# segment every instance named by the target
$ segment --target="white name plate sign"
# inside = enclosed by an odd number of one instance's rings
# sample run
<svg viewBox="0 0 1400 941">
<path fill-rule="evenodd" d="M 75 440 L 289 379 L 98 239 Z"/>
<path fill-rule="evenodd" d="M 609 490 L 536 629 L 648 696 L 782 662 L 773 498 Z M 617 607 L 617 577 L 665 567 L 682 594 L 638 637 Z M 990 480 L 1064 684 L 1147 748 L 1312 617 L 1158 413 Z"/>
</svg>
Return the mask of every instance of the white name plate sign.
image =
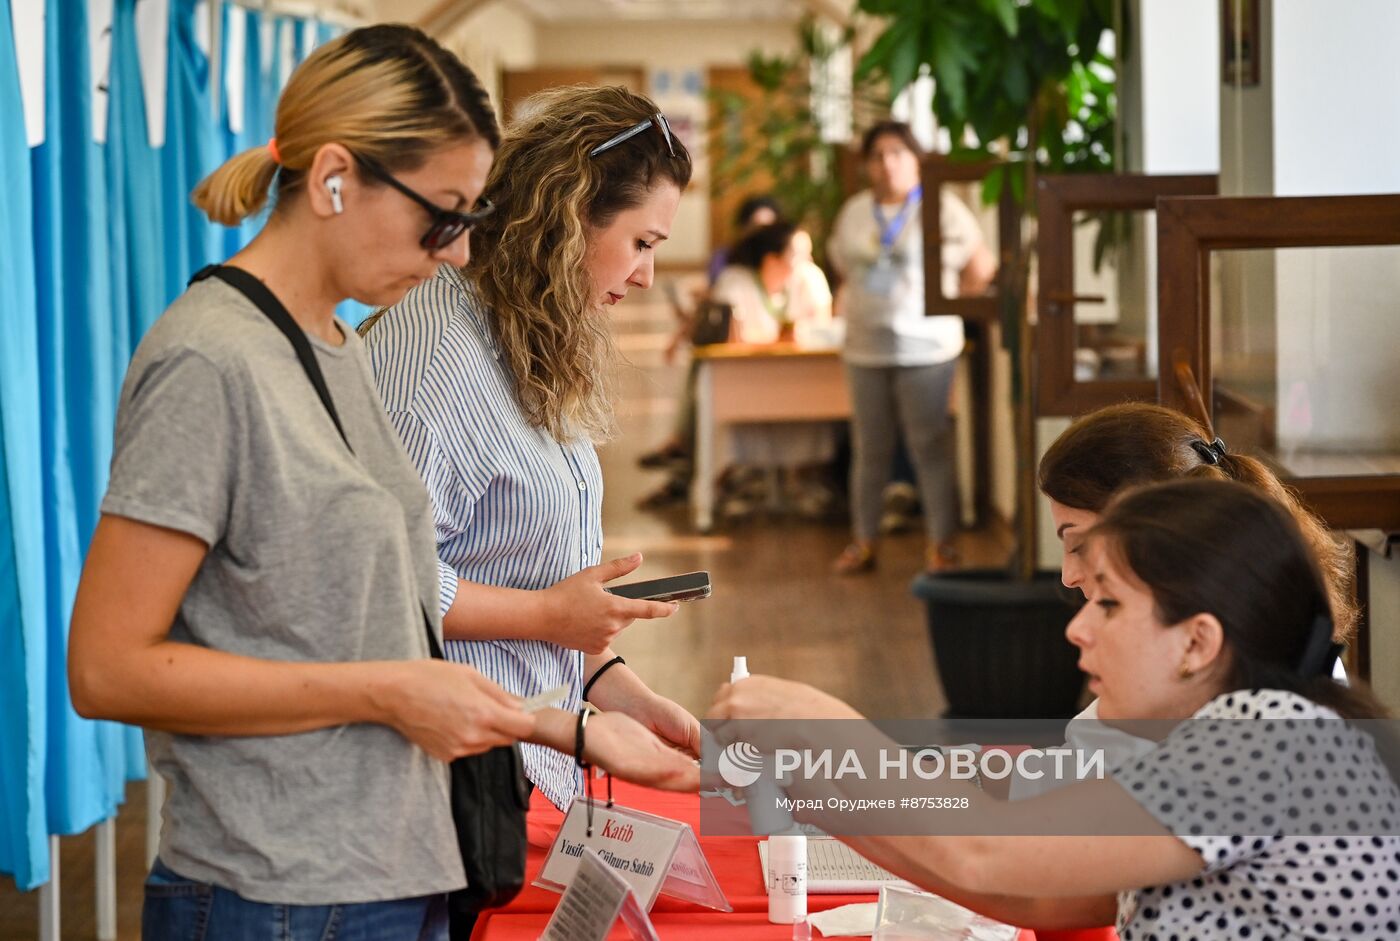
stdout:
<svg viewBox="0 0 1400 941">
<path fill-rule="evenodd" d="M 660 941 L 655 928 L 628 883 L 594 851 L 585 851 L 580 858 L 572 880 L 546 926 L 540 941 L 604 941 L 620 914 L 635 941 Z"/>
<path fill-rule="evenodd" d="M 610 807 L 595 804 L 593 836 L 587 836 L 587 798 L 576 797 L 572 802 L 535 885 L 562 893 L 572 882 L 582 860 L 591 850 L 635 891 L 644 908 L 649 911 L 659 895 L 664 894 L 720 911 L 733 912 L 688 824 L 614 804 Z"/>
</svg>

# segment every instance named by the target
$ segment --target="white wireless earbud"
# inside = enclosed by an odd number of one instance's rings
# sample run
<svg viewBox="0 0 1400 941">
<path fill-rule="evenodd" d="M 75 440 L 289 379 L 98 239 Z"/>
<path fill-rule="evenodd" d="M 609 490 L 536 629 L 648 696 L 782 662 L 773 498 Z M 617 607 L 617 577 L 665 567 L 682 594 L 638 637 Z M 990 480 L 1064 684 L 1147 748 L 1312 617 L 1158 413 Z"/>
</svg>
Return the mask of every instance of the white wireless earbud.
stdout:
<svg viewBox="0 0 1400 941">
<path fill-rule="evenodd" d="M 330 196 L 333 211 L 337 214 L 343 213 L 344 209 L 341 192 L 342 186 L 342 180 L 338 175 L 334 175 L 327 178 L 325 182 L 325 186 Z"/>
</svg>

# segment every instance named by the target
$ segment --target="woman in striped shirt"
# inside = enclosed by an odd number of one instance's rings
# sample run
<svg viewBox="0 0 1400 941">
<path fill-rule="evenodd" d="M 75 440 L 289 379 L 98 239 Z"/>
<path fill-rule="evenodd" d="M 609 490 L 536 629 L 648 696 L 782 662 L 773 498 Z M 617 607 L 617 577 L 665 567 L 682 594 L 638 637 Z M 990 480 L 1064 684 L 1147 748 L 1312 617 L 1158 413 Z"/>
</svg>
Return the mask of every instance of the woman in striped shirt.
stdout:
<svg viewBox="0 0 1400 941">
<path fill-rule="evenodd" d="M 472 231 L 471 261 L 462 269 L 448 265 L 363 329 L 383 404 L 432 495 L 441 575 L 441 601 L 448 658 L 471 664 L 515 694 L 530 695 L 566 684 L 565 709 L 577 709 L 585 692 L 597 707 L 624 712 L 680 748 L 699 753 L 699 724 L 685 709 L 651 691 L 610 649 L 611 640 L 635 618 L 668 617 L 676 606 L 611 596 L 603 585 L 640 565 L 640 554 L 600 564 L 602 477 L 594 446 L 613 430 L 612 402 L 606 382 L 616 355 L 604 312 L 632 289 L 651 286 L 654 245 L 666 238 L 691 171 L 690 157 L 651 101 L 622 89 L 573 87 L 544 92 L 521 105 L 490 174 L 484 196 L 499 208 Z M 526 773 L 553 803 L 565 808 L 580 787 L 572 757 L 525 745 Z"/>
</svg>

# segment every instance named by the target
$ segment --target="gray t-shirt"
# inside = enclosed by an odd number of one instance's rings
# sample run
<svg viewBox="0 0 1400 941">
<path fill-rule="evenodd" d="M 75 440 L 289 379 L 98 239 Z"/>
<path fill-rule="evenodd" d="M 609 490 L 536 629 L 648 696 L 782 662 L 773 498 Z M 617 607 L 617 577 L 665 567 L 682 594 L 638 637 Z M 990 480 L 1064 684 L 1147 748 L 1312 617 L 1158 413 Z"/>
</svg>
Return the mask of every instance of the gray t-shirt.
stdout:
<svg viewBox="0 0 1400 941">
<path fill-rule="evenodd" d="M 169 636 L 173 640 L 268 660 L 315 662 L 402 660 L 428 657 L 423 610 L 441 637 L 435 551 L 428 495 L 382 410 L 359 338 L 342 321 L 343 346 L 311 341 L 354 454 L 343 443 L 285 337 L 240 292 L 212 278 L 192 286 L 154 325 L 135 354 L 121 392 L 110 484 L 101 511 L 193 534 L 211 547 L 184 597 Z M 168 784 L 159 856 L 180 875 L 226 887 L 255 901 L 310 905 L 387 900 L 455 890 L 465 883 L 451 818 L 447 769 L 386 725 L 356 724 L 285 736 L 225 737 L 147 733 L 148 755 Z"/>
</svg>

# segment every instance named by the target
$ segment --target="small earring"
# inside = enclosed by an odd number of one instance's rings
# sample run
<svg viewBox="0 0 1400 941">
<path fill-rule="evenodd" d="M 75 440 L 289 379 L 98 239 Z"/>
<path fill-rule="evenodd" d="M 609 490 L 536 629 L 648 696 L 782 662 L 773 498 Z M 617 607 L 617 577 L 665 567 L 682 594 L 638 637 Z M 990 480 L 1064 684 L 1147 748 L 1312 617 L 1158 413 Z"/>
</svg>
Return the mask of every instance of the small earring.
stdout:
<svg viewBox="0 0 1400 941">
<path fill-rule="evenodd" d="M 1184 660 L 1179 666 L 1178 673 L 1179 678 L 1184 681 L 1190 679 L 1193 674 L 1193 672 Z"/>
</svg>

